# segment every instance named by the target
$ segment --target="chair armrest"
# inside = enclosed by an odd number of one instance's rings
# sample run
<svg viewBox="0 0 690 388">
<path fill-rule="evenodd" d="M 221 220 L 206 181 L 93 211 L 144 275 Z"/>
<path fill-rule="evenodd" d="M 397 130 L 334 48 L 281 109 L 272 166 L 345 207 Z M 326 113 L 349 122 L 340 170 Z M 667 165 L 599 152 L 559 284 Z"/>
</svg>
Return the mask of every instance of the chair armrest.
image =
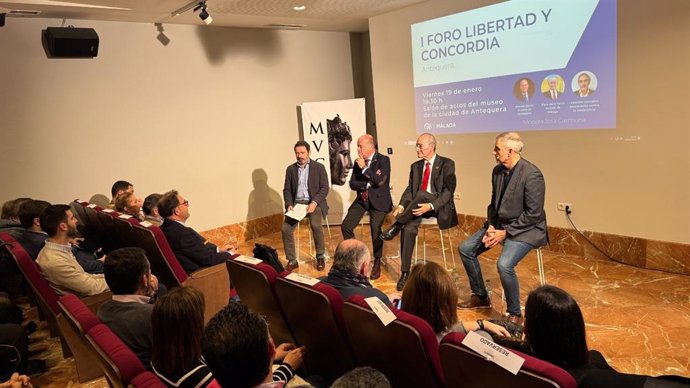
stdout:
<svg viewBox="0 0 690 388">
<path fill-rule="evenodd" d="M 108 301 L 112 299 L 112 294 L 110 291 L 106 291 L 99 294 L 88 296 L 81 299 L 84 304 L 93 312 L 96 313 L 101 305 Z"/>
</svg>

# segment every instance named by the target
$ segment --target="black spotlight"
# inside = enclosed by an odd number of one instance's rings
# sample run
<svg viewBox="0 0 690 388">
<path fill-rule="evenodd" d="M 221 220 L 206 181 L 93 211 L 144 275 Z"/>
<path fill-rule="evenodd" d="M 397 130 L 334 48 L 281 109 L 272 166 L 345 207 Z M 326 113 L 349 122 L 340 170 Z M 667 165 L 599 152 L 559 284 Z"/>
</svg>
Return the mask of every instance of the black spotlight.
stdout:
<svg viewBox="0 0 690 388">
<path fill-rule="evenodd" d="M 5 25 L 5 21 L 6 13 L 0 13 L 0 27 L 3 27 Z"/>
<path fill-rule="evenodd" d="M 207 25 L 209 25 L 212 23 L 213 19 L 210 15 L 207 10 L 207 6 L 204 2 L 201 6 L 199 16 L 202 21 Z"/>
</svg>

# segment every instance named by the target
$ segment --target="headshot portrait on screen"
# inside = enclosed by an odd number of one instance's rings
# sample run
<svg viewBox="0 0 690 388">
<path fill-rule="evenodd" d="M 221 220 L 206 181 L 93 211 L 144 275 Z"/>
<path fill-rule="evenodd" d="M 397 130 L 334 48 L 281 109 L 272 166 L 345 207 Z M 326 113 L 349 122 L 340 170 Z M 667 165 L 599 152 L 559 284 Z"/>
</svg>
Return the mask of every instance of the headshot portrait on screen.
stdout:
<svg viewBox="0 0 690 388">
<path fill-rule="evenodd" d="M 521 78 L 517 81 L 516 81 L 513 87 L 513 91 L 515 98 L 519 101 L 527 102 L 531 100 L 535 89 L 534 84 L 532 80 L 528 78 Z"/>
<path fill-rule="evenodd" d="M 577 73 L 573 78 L 571 83 L 572 89 L 574 93 L 577 97 L 583 98 L 591 96 L 595 92 L 597 85 L 597 78 L 592 72 L 588 71 L 582 71 Z"/>
<path fill-rule="evenodd" d="M 564 89 L 564 82 L 562 77 L 556 74 L 552 74 L 544 78 L 541 84 L 541 89 L 543 96 L 547 99 L 554 100 L 558 99 L 562 96 Z"/>
<path fill-rule="evenodd" d="M 340 186 L 344 185 L 347 181 L 348 176 L 353 167 L 352 160 L 350 154 L 350 146 L 352 141 L 352 137 L 349 125 L 340 118 L 338 113 L 335 118 L 331 120 L 327 120 L 327 126 L 329 149 L 330 170 L 331 184 Z"/>
</svg>

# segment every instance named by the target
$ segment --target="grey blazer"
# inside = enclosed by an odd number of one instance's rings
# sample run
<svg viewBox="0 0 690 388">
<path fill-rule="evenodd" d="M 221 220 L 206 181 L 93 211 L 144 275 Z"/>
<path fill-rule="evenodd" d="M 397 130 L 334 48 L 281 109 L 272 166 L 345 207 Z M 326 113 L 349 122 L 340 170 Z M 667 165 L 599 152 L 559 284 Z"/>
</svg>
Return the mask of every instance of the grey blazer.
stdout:
<svg viewBox="0 0 690 388">
<path fill-rule="evenodd" d="M 492 198 L 487 210 L 487 222 L 485 226 L 492 225 L 497 229 L 506 230 L 508 239 L 529 243 L 535 247 L 540 247 L 548 243 L 546 217 L 544 209 L 545 187 L 544 177 L 538 167 L 522 157 L 516 166 L 500 203 L 498 202 L 506 176 L 504 167 L 499 164 L 492 171 Z"/>
<path fill-rule="evenodd" d="M 321 210 L 324 217 L 327 215 L 329 209 L 326 199 L 329 189 L 329 184 L 327 174 L 324 165 L 311 159 L 309 165 L 309 173 L 307 185 L 309 195 L 312 201 L 316 202 Z M 289 206 L 294 206 L 297 193 L 298 183 L 298 168 L 297 163 L 292 163 L 286 169 L 283 193 L 286 211 Z"/>
</svg>

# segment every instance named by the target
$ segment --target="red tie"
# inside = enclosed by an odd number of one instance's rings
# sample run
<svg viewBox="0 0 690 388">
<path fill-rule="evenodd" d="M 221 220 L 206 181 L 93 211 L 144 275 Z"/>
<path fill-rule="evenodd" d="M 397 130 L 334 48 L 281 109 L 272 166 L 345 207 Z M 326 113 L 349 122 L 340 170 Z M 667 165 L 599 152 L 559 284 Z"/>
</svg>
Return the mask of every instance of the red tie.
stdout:
<svg viewBox="0 0 690 388">
<path fill-rule="evenodd" d="M 368 193 L 368 189 L 365 189 L 361 194 L 362 200 L 367 203 L 369 195 Z M 368 167 L 370 162 L 369 159 L 366 159 L 365 162 L 365 166 Z"/>
<path fill-rule="evenodd" d="M 428 186 L 430 174 L 430 164 L 427 160 L 426 165 L 423 177 L 421 188 L 422 191 L 426 191 L 428 190 Z"/>
</svg>

